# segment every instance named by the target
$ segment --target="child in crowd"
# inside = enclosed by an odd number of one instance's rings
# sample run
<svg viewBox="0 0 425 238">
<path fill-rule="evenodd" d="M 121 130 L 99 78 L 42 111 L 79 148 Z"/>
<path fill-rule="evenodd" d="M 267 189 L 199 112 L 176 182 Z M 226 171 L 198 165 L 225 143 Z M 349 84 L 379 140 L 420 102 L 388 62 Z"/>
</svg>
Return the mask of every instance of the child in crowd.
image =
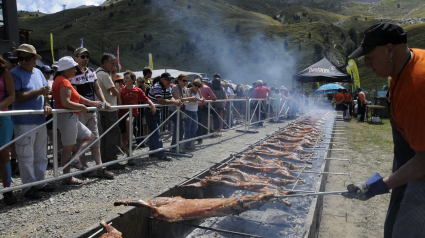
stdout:
<svg viewBox="0 0 425 238">
<path fill-rule="evenodd" d="M 139 101 L 145 102 L 150 105 L 152 114 L 155 114 L 156 110 L 155 106 L 152 101 L 148 99 L 143 90 L 139 88 L 134 86 L 135 80 L 136 80 L 136 76 L 132 71 L 128 70 L 124 74 L 124 83 L 125 87 L 122 88 L 120 95 L 122 105 L 138 105 Z M 133 126 L 133 122 L 129 123 L 129 117 L 128 115 L 119 122 L 120 129 L 122 137 L 122 150 L 129 156 L 129 151 L 127 145 L 129 138 L 129 125 Z M 119 118 L 123 117 L 130 109 L 119 109 Z M 133 108 L 132 112 L 133 114 L 133 118 L 135 118 L 139 115 L 138 108 Z M 129 160 L 128 163 L 129 166 L 135 165 L 134 160 Z M 131 140 L 130 143 L 131 146 Z"/>
</svg>

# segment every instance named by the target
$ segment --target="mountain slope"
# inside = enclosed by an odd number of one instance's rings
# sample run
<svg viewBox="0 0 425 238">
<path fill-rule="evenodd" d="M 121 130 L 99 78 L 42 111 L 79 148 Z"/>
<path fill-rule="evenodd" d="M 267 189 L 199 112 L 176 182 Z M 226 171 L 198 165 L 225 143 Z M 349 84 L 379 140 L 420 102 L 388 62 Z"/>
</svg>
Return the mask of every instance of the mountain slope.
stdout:
<svg viewBox="0 0 425 238">
<path fill-rule="evenodd" d="M 19 27 L 34 30 L 31 35 L 32 43 L 38 48 L 48 48 L 49 32 L 53 33 L 55 45 L 67 44 L 78 48 L 80 38 L 84 38 L 84 46 L 91 50 L 93 58 L 99 61 L 103 51 L 116 54 L 116 47 L 120 46 L 121 65 L 123 69 L 140 70 L 148 64 L 148 53 L 153 53 L 154 68 L 174 68 L 206 73 L 210 76 L 216 72 L 235 82 L 251 83 L 260 78 L 272 85 L 280 85 L 291 86 L 291 76 L 325 56 L 336 64 L 343 64 L 358 42 L 353 42 L 348 32 L 350 28 L 356 29 L 357 39 L 368 26 L 381 21 L 385 14 L 378 14 L 378 7 L 390 6 L 393 2 L 384 0 L 381 5 L 372 9 L 373 4 L 345 1 L 337 1 L 318 3 L 305 0 L 305 6 L 290 4 L 285 1 L 275 3 L 271 0 L 236 0 L 222 1 L 214 0 L 208 1 L 188 0 L 151 2 L 135 1 L 114 1 L 112 6 L 106 2 L 101 6 L 79 9 L 70 9 L 38 18 L 19 18 Z M 360 69 L 361 73 L 365 72 L 365 81 L 375 81 L 368 71 Z M 386 19 L 394 22 L 398 19 Z"/>
</svg>

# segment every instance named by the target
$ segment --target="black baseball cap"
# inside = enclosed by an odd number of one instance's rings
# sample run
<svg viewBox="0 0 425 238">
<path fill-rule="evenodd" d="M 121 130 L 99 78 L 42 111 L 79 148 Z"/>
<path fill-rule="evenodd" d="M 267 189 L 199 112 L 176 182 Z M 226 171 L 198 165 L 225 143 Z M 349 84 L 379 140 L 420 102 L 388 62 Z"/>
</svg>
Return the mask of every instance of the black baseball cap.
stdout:
<svg viewBox="0 0 425 238">
<path fill-rule="evenodd" d="M 348 58 L 352 59 L 357 58 L 366 54 L 370 52 L 377 46 L 384 46 L 390 43 L 394 45 L 401 44 L 407 44 L 407 31 L 404 30 L 399 26 L 392 23 L 385 22 L 381 22 L 370 27 L 364 32 L 362 41 L 360 47 L 353 52 Z"/>
<path fill-rule="evenodd" d="M 168 73 L 164 73 L 162 74 L 161 75 L 161 79 L 164 78 L 168 80 L 171 80 L 175 78 L 173 77 Z"/>
</svg>

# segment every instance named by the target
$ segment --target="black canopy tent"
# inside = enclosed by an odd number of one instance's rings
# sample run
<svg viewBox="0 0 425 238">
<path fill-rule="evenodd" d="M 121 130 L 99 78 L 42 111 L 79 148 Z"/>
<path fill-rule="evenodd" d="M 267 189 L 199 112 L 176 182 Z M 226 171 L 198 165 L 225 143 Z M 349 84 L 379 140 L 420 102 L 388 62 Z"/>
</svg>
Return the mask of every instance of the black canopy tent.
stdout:
<svg viewBox="0 0 425 238">
<path fill-rule="evenodd" d="M 339 82 L 352 83 L 353 81 L 350 75 L 339 71 L 336 66 L 331 63 L 328 59 L 324 58 L 323 59 L 301 71 L 293 76 L 293 86 L 295 81 L 303 83 L 312 82 Z"/>
</svg>

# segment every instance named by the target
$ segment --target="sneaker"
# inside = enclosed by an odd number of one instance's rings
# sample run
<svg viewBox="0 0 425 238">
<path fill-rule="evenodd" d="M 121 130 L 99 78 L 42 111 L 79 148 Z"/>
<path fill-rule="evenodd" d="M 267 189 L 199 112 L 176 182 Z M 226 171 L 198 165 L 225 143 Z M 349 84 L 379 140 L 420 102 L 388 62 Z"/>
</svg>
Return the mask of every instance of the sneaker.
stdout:
<svg viewBox="0 0 425 238">
<path fill-rule="evenodd" d="M 192 146 L 185 145 L 184 147 L 189 150 L 195 150 L 195 147 L 191 145 Z"/>
<path fill-rule="evenodd" d="M 14 195 L 12 191 L 10 192 L 3 193 L 4 198 L 3 201 L 6 205 L 12 205 L 17 203 L 18 201 L 18 200 Z"/>
<path fill-rule="evenodd" d="M 201 139 L 202 140 L 198 140 L 197 143 L 199 145 L 203 144 L 203 140 Z"/>
<path fill-rule="evenodd" d="M 172 161 L 172 158 L 167 156 L 162 156 L 164 157 L 160 157 L 157 159 L 167 161 Z"/>
<path fill-rule="evenodd" d="M 42 194 L 35 190 L 34 187 L 31 187 L 27 192 L 26 191 L 24 195 L 26 198 L 33 199 L 38 199 L 43 197 Z"/>
<path fill-rule="evenodd" d="M 54 192 L 56 189 L 56 187 L 52 186 L 54 185 L 48 184 L 47 185 L 39 189 L 37 189 L 37 191 L 44 192 Z"/>
<path fill-rule="evenodd" d="M 121 164 L 112 164 L 114 165 L 110 165 L 106 167 L 108 171 L 109 170 L 120 170 L 125 169 L 126 166 Z"/>
<path fill-rule="evenodd" d="M 134 160 L 133 159 L 129 159 L 131 160 L 128 160 L 127 165 L 130 166 L 135 166 L 136 164 Z"/>
</svg>

